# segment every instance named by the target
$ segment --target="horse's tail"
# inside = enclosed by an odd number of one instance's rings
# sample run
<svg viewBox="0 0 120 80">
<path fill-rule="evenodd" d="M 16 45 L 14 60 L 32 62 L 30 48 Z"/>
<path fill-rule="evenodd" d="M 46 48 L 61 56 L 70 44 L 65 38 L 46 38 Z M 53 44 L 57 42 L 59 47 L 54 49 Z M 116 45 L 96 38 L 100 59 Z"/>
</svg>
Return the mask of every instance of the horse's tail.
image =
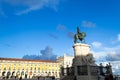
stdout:
<svg viewBox="0 0 120 80">
<path fill-rule="evenodd" d="M 78 38 L 78 35 L 76 33 L 74 36 L 74 43 L 76 43 Z"/>
</svg>

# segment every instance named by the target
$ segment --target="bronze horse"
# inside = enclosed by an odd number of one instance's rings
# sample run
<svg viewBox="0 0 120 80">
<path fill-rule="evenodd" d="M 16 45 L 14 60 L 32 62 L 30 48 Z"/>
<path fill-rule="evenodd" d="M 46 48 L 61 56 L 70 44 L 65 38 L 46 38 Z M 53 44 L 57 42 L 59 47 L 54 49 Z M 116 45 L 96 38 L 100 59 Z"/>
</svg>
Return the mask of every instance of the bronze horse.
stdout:
<svg viewBox="0 0 120 80">
<path fill-rule="evenodd" d="M 85 43 L 85 39 L 84 38 L 86 35 L 86 33 L 84 32 L 81 33 L 79 27 L 77 27 L 77 34 L 74 35 L 74 43 L 77 43 L 78 38 L 81 42 L 81 43 Z"/>
</svg>

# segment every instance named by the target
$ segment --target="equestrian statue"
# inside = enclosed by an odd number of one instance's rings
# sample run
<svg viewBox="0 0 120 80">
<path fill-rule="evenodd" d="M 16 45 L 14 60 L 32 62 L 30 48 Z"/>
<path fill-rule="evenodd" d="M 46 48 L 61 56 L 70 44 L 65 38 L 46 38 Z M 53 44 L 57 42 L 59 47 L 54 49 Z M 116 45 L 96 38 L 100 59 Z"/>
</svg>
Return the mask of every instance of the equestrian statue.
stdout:
<svg viewBox="0 0 120 80">
<path fill-rule="evenodd" d="M 85 39 L 84 38 L 86 37 L 86 33 L 84 32 L 80 32 L 80 30 L 78 26 L 77 28 L 77 32 L 74 36 L 74 43 L 78 43 L 78 39 L 82 42 L 80 43 L 85 43 Z"/>
</svg>

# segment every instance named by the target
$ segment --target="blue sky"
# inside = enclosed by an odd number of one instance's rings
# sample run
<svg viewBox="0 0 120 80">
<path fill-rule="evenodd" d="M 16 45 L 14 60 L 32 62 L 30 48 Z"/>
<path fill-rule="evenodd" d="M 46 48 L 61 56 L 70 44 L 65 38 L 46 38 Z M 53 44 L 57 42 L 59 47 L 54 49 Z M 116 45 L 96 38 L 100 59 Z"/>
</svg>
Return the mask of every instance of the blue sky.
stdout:
<svg viewBox="0 0 120 80">
<path fill-rule="evenodd" d="M 91 53 L 92 51 L 95 57 L 95 58 L 99 58 L 103 56 L 109 56 L 113 58 L 115 60 L 119 60 L 120 54 L 120 24 L 120 4 L 119 6 L 120 1 L 118 0 L 0 0 L 0 57 L 18 58 L 22 58 L 25 54 L 32 55 L 39 55 L 41 54 L 41 50 L 46 50 L 46 46 L 52 48 L 52 53 L 56 55 L 61 56 L 65 53 L 71 55 L 73 55 L 73 51 L 72 47 L 74 43 L 73 44 L 73 40 L 72 36 L 76 33 L 76 27 L 79 26 L 81 30 L 82 31 L 87 33 L 86 39 L 86 43 L 90 45 L 91 45 Z"/>
</svg>

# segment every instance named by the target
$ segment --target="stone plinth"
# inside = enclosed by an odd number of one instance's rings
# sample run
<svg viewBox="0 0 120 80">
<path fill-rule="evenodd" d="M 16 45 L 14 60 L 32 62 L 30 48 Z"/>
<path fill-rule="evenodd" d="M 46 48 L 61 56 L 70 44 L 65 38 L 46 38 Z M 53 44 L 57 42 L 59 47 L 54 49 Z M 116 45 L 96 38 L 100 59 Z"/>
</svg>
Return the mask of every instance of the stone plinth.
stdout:
<svg viewBox="0 0 120 80">
<path fill-rule="evenodd" d="M 80 65 L 92 65 L 90 64 L 94 65 L 93 55 L 91 54 L 90 53 L 90 46 L 87 44 L 79 43 L 75 43 L 73 47 L 74 49 L 74 53 L 73 66 L 77 65 L 75 66 Z"/>
<path fill-rule="evenodd" d="M 93 56 L 94 55 L 90 54 L 90 46 L 87 44 L 79 43 L 75 43 L 73 46 L 74 50 L 74 54 L 73 65 L 72 65 L 74 68 L 74 75 L 75 75 L 77 80 L 98 80 L 97 71 L 98 70 L 94 68 L 97 68 L 96 64 L 94 63 Z M 92 70 L 95 69 L 92 73 L 91 69 Z"/>
<path fill-rule="evenodd" d="M 90 54 L 90 46 L 86 44 L 80 43 L 75 43 L 73 47 L 74 49 L 74 56 L 82 56 L 80 55 L 86 56 L 89 52 Z"/>
</svg>

